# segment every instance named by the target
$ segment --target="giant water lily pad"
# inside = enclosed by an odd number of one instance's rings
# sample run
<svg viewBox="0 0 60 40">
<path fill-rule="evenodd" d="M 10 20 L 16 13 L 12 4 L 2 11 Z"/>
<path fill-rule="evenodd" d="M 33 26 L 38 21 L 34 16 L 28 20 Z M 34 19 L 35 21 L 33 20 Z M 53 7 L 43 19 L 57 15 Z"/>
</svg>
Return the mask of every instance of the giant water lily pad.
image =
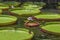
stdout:
<svg viewBox="0 0 60 40">
<path fill-rule="evenodd" d="M 52 24 L 44 26 L 41 28 L 45 31 L 43 32 L 53 33 L 60 33 L 60 24 Z M 57 35 L 58 35 L 59 34 L 57 34 Z"/>
<path fill-rule="evenodd" d="M 0 9 L 1 9 L 10 8 L 2 2 L 0 4 Z"/>
<path fill-rule="evenodd" d="M 7 6 L 0 6 L 0 9 L 6 9 L 10 7 Z"/>
<path fill-rule="evenodd" d="M 21 29 L 19 30 L 0 30 L 0 36 L 1 34 L 0 40 L 27 40 L 32 38 L 33 37 L 33 33 L 32 31 L 30 35 L 29 31 L 26 30 L 28 29 L 24 30 L 26 29 L 22 30 Z"/>
<path fill-rule="evenodd" d="M 47 4 L 43 2 L 34 2 L 34 4 L 38 5 L 38 6 L 42 7 Z"/>
<path fill-rule="evenodd" d="M 23 16 L 27 15 L 30 15 L 39 14 L 40 10 L 36 10 L 38 9 L 34 10 L 12 10 L 10 11 L 14 14 L 21 15 L 25 15 Z"/>
<path fill-rule="evenodd" d="M 26 9 L 41 9 L 43 7 L 38 5 L 34 2 L 35 3 L 32 2 L 26 2 L 23 4 L 23 8 Z"/>
<path fill-rule="evenodd" d="M 26 6 L 31 5 L 36 5 L 40 7 L 45 6 L 43 5 L 47 5 L 43 2 L 26 2 L 22 5 Z"/>
<path fill-rule="evenodd" d="M 3 3 L 8 6 L 14 5 L 12 6 L 16 6 L 20 4 L 19 2 L 11 1 L 7 1 Z"/>
<path fill-rule="evenodd" d="M 55 21 L 53 22 L 46 22 L 46 25 L 53 24 L 60 24 L 60 22 L 59 21 Z"/>
<path fill-rule="evenodd" d="M 0 25 L 3 25 L 1 26 L 5 25 L 12 24 L 16 22 L 17 18 L 13 16 L 5 15 L 0 15 Z"/>
<path fill-rule="evenodd" d="M 39 9 L 40 7 L 36 5 L 32 5 L 30 4 L 22 7 L 25 9 Z"/>
<path fill-rule="evenodd" d="M 38 9 L 41 8 L 36 5 L 29 5 L 27 6 L 23 6 L 24 9 Z"/>
<path fill-rule="evenodd" d="M 34 16 L 39 19 L 59 19 L 60 17 L 60 15 L 56 14 L 42 14 Z"/>
</svg>

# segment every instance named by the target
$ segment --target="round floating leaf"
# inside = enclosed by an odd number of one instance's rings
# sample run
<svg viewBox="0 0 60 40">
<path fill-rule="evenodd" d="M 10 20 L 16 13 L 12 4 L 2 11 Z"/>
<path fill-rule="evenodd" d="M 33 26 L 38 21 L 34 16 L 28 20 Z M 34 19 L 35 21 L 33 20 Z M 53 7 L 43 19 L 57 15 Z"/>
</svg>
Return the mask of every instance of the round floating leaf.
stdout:
<svg viewBox="0 0 60 40">
<path fill-rule="evenodd" d="M 40 9 L 40 6 L 37 5 L 32 2 L 25 2 L 22 7 L 25 9 L 37 9 L 35 8 Z"/>
<path fill-rule="evenodd" d="M 6 25 L 7 25 L 15 23 L 17 19 L 16 17 L 8 15 L 0 15 L 0 25 L 3 25 L 1 26 Z"/>
<path fill-rule="evenodd" d="M 35 2 L 33 3 L 41 7 L 45 5 L 47 5 L 43 2 Z"/>
<path fill-rule="evenodd" d="M 0 6 L 0 9 L 4 9 L 9 8 L 8 6 Z"/>
<path fill-rule="evenodd" d="M 8 1 L 3 3 L 6 5 L 11 6 L 11 5 L 16 6 L 20 4 L 19 2 L 12 1 Z"/>
<path fill-rule="evenodd" d="M 0 9 L 1 9 L 10 8 L 2 2 L 0 2 Z"/>
<path fill-rule="evenodd" d="M 43 25 L 42 29 L 47 31 L 50 32 L 56 33 L 60 33 L 60 24 L 52 24 L 44 26 Z"/>
<path fill-rule="evenodd" d="M 43 2 L 26 2 L 23 4 L 23 8 L 26 9 L 34 9 L 39 8 L 37 9 L 42 9 L 44 5 L 47 5 Z"/>
<path fill-rule="evenodd" d="M 34 9 L 36 10 L 11 10 L 12 13 L 19 15 L 25 15 L 23 16 L 27 15 L 26 16 L 30 15 L 39 14 L 40 10 Z"/>
<path fill-rule="evenodd" d="M 0 30 L 0 36 L 1 34 L 0 40 L 25 40 L 29 39 L 33 37 L 33 33 L 29 34 L 29 32 L 28 31 L 16 30 Z"/>
<path fill-rule="evenodd" d="M 56 14 L 42 14 L 34 16 L 37 18 L 48 19 L 56 19 L 60 18 L 60 15 Z"/>
</svg>

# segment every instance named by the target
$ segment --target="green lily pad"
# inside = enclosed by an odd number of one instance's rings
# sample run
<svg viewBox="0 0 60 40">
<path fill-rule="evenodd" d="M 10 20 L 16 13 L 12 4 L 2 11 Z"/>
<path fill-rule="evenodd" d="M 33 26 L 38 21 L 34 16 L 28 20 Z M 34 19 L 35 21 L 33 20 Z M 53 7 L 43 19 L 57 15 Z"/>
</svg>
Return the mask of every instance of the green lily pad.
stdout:
<svg viewBox="0 0 60 40">
<path fill-rule="evenodd" d="M 44 26 L 43 25 L 42 29 L 47 31 L 50 32 L 56 33 L 60 33 L 60 24 L 52 24 Z"/>
<path fill-rule="evenodd" d="M 34 2 L 34 4 L 38 5 L 38 6 L 42 7 L 47 4 L 43 2 Z"/>
<path fill-rule="evenodd" d="M 3 9 L 8 8 L 10 7 L 6 5 L 2 2 L 0 2 L 0 9 Z"/>
<path fill-rule="evenodd" d="M 14 24 L 12 23 L 16 22 L 17 18 L 13 16 L 5 15 L 0 15 L 0 25 L 4 26 L 2 25 Z"/>
<path fill-rule="evenodd" d="M 43 2 L 26 2 L 22 5 L 26 6 L 31 5 L 36 5 L 41 7 L 42 6 L 47 5 Z"/>
<path fill-rule="evenodd" d="M 24 9 L 38 9 L 41 8 L 36 5 L 29 5 L 27 6 L 23 6 Z"/>
<path fill-rule="evenodd" d="M 29 31 L 17 30 L 0 30 L 0 36 L 1 34 L 0 40 L 24 40 L 31 39 L 33 37 L 33 33 L 32 31 L 30 35 L 29 32 Z"/>
<path fill-rule="evenodd" d="M 46 25 L 53 24 L 60 24 L 59 20 L 58 22 L 56 21 L 54 22 L 46 22 Z"/>
<path fill-rule="evenodd" d="M 11 5 L 16 6 L 20 4 L 19 2 L 11 1 L 7 1 L 3 3 L 6 5 L 11 6 Z"/>
<path fill-rule="evenodd" d="M 43 6 L 38 6 L 38 5 L 32 2 L 25 2 L 22 7 L 25 9 L 41 9 L 42 7 Z"/>
<path fill-rule="evenodd" d="M 56 19 L 60 18 L 60 15 L 56 14 L 42 14 L 34 16 L 39 19 L 39 18 L 46 19 Z"/>
<path fill-rule="evenodd" d="M 8 6 L 0 6 L 0 9 L 4 9 L 9 8 Z"/>
<path fill-rule="evenodd" d="M 35 14 L 39 14 L 40 10 L 36 10 L 38 9 L 34 10 L 11 10 L 12 13 L 19 15 L 30 15 L 28 14 L 32 15 Z"/>
</svg>

